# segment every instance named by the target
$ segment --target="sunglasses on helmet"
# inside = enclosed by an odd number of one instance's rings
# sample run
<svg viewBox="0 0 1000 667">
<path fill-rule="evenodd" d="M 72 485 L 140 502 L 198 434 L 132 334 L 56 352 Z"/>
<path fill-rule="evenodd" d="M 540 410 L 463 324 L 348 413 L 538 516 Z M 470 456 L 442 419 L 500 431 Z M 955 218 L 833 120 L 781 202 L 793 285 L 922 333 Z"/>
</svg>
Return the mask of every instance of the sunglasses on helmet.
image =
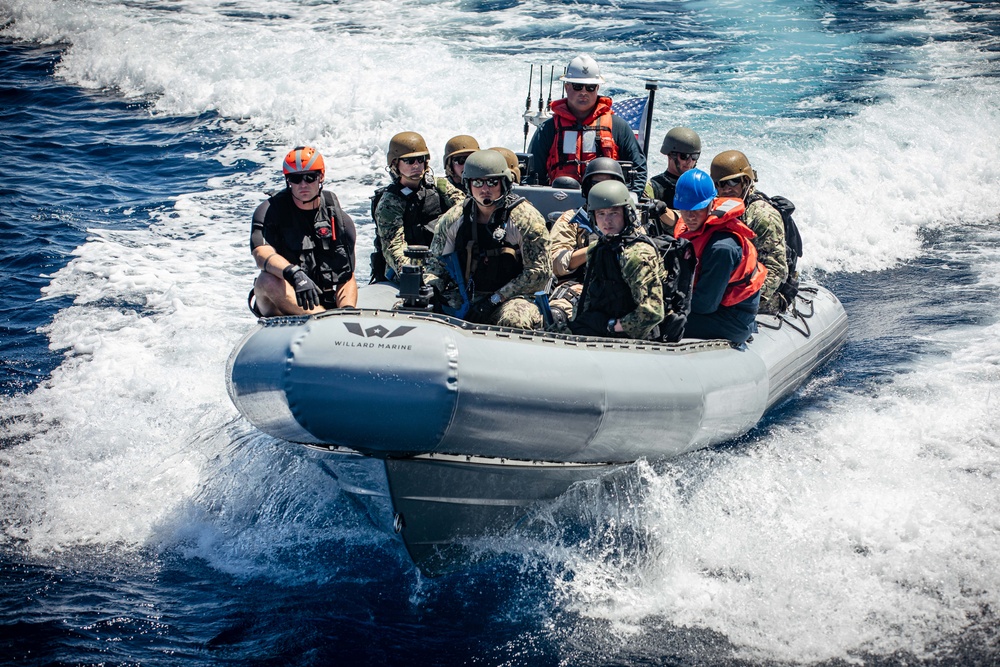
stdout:
<svg viewBox="0 0 1000 667">
<path fill-rule="evenodd" d="M 320 176 L 320 172 L 309 172 L 305 173 L 286 174 L 286 179 L 289 183 L 298 184 L 304 181 L 311 184 L 317 181 Z"/>
<path fill-rule="evenodd" d="M 594 92 L 598 89 L 598 84 L 588 84 L 572 83 L 571 85 L 573 90 L 578 92 L 582 90 L 586 89 L 587 92 Z"/>
<path fill-rule="evenodd" d="M 478 188 L 485 186 L 494 187 L 500 184 L 500 179 L 496 177 L 490 177 L 492 178 L 480 179 L 472 179 L 470 182 L 473 187 Z"/>
<path fill-rule="evenodd" d="M 690 153 L 674 152 L 671 154 L 679 160 L 686 161 L 693 160 L 697 161 L 700 157 L 700 153 Z"/>
<path fill-rule="evenodd" d="M 422 156 L 404 157 L 400 158 L 400 161 L 407 165 L 423 164 L 427 161 L 427 156 L 420 155 Z"/>
</svg>

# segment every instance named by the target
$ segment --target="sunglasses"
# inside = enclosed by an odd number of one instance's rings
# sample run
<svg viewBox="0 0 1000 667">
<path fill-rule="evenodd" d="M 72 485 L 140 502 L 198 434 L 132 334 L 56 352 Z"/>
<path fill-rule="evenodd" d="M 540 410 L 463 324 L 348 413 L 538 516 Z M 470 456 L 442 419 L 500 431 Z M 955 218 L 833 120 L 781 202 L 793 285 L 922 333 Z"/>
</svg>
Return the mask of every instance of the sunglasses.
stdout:
<svg viewBox="0 0 1000 667">
<path fill-rule="evenodd" d="M 422 164 L 426 163 L 427 157 L 425 156 L 415 156 L 413 157 L 404 157 L 400 158 L 400 161 L 407 165 Z"/>
<path fill-rule="evenodd" d="M 460 165 L 464 165 L 468 157 L 466 154 L 461 156 L 457 156 L 452 158 L 451 162 Z"/>
<path fill-rule="evenodd" d="M 572 83 L 571 85 L 573 90 L 578 92 L 582 90 L 586 89 L 587 92 L 594 92 L 598 89 L 598 84 L 588 84 Z"/>
<path fill-rule="evenodd" d="M 473 187 L 478 188 L 485 186 L 494 187 L 500 184 L 500 179 L 495 177 L 491 178 L 483 179 L 472 179 L 470 182 Z"/>
<path fill-rule="evenodd" d="M 320 178 L 320 174 L 317 172 L 310 172 L 308 173 L 304 173 L 290 174 L 286 175 L 286 179 L 289 183 L 298 184 L 304 181 L 311 184 L 315 182 Z"/>
<path fill-rule="evenodd" d="M 679 160 L 683 161 L 687 161 L 692 160 L 696 161 L 700 158 L 700 153 L 687 153 L 675 152 L 670 155 L 674 156 Z"/>
<path fill-rule="evenodd" d="M 741 190 L 745 184 L 745 179 L 741 177 L 724 180 L 717 183 L 717 188 L 721 190 L 721 189 L 725 188 L 730 187 L 739 187 Z"/>
</svg>

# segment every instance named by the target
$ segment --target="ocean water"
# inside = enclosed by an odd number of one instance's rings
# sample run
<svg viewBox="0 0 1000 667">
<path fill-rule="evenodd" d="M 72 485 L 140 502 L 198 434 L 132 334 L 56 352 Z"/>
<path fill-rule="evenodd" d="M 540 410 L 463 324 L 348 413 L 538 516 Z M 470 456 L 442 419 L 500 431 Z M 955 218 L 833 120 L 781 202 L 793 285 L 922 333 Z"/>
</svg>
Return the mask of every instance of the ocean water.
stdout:
<svg viewBox="0 0 1000 667">
<path fill-rule="evenodd" d="M 386 664 L 439 665 L 990 665 L 1000 663 L 1000 411 L 993 396 L 1000 383 L 1000 7 L 991 1 L 933 0 L 416 1 L 0 0 L 0 662 L 42 665 Z M 239 417 L 225 393 L 224 366 L 233 345 L 255 324 L 244 303 L 255 272 L 248 248 L 249 214 L 279 180 L 279 159 L 292 144 L 313 143 L 327 156 L 328 182 L 358 223 L 362 258 L 373 240 L 367 198 L 384 180 L 384 150 L 394 132 L 417 129 L 428 140 L 437 167 L 447 137 L 470 132 L 483 144 L 523 148 L 522 120 L 530 65 L 561 68 L 578 51 L 596 55 L 614 97 L 642 94 L 645 79 L 658 80 L 650 171 L 666 167 L 656 149 L 667 128 L 693 126 L 704 140 L 702 167 L 720 150 L 743 149 L 758 171 L 761 190 L 793 199 L 805 242 L 801 268 L 839 294 L 850 316 L 851 336 L 840 355 L 744 439 L 672 461 L 643 461 L 540 509 L 522 529 L 480 545 L 493 559 L 436 580 L 420 576 L 395 538 L 381 533 L 324 470 L 322 455 L 261 435 Z"/>
</svg>

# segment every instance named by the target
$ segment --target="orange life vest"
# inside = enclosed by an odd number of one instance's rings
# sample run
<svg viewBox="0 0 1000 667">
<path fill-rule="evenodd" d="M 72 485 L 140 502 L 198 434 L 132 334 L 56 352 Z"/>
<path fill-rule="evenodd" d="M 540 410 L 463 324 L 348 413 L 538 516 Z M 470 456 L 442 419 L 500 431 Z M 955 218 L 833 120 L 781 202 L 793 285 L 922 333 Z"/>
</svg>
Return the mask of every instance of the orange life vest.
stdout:
<svg viewBox="0 0 1000 667">
<path fill-rule="evenodd" d="M 716 232 L 725 232 L 735 236 L 742 250 L 742 259 L 732 273 L 721 302 L 721 306 L 732 306 L 748 298 L 761 289 L 767 276 L 767 268 L 759 262 L 755 246 L 751 241 L 757 235 L 739 219 L 746 209 L 742 199 L 728 198 L 717 198 L 711 204 L 709 218 L 696 232 L 689 231 L 682 219 L 678 221 L 674 234 L 679 238 L 685 238 L 691 241 L 699 262 L 698 273 L 701 268 L 700 262 L 704 249 Z"/>
<path fill-rule="evenodd" d="M 566 99 L 555 100 L 551 105 L 555 127 L 555 134 L 546 163 L 546 171 L 550 182 L 559 176 L 569 176 L 581 182 L 588 162 L 597 157 L 609 157 L 617 160 L 619 152 L 613 138 L 612 127 L 612 100 L 608 97 L 601 96 L 590 115 L 581 121 L 576 118 L 568 107 Z M 584 140 L 588 133 L 594 133 L 593 150 L 584 152 Z M 571 133 L 568 140 L 576 145 L 573 152 L 563 152 L 568 132 L 575 133 L 575 143 Z"/>
</svg>

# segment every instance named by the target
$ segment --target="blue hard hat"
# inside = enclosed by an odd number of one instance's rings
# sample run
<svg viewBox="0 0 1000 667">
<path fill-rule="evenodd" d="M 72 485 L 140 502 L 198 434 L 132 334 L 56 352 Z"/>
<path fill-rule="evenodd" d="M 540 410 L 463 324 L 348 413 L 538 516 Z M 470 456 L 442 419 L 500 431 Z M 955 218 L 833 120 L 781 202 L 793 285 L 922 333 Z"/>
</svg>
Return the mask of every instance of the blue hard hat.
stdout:
<svg viewBox="0 0 1000 667">
<path fill-rule="evenodd" d="M 710 175 L 699 169 L 692 169 L 683 173 L 677 180 L 673 208 L 677 210 L 698 210 L 708 207 L 717 196 L 717 191 Z"/>
</svg>

